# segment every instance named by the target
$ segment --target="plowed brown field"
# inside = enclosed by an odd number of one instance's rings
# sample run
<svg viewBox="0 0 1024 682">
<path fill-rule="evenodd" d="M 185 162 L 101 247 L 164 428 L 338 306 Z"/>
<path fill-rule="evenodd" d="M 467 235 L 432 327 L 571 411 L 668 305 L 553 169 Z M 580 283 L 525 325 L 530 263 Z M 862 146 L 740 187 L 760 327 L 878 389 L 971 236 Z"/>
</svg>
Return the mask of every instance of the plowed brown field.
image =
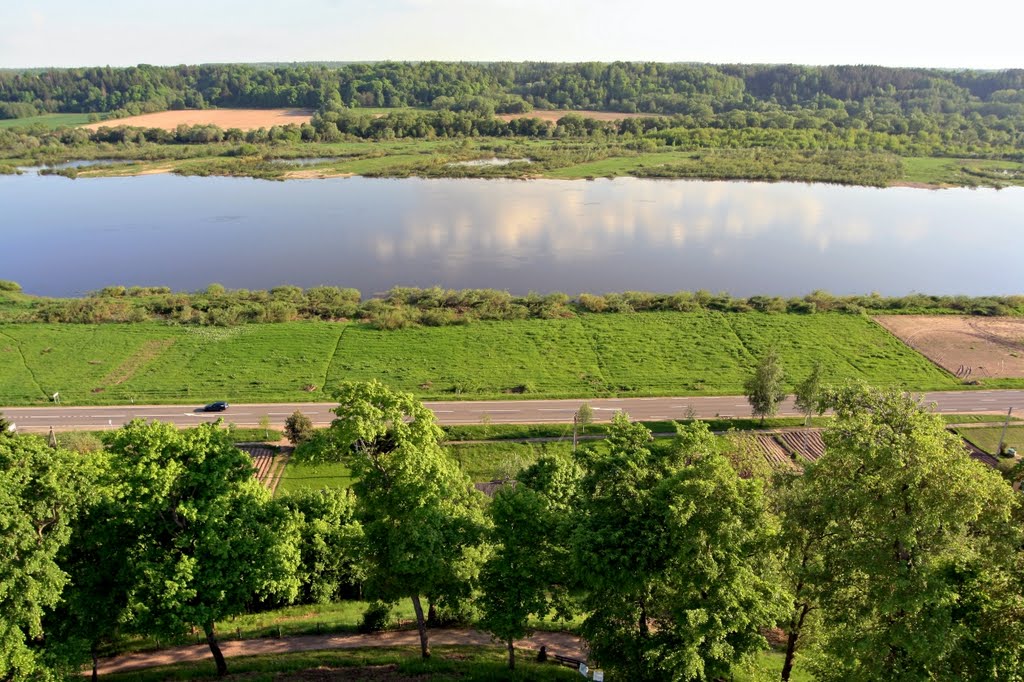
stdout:
<svg viewBox="0 0 1024 682">
<path fill-rule="evenodd" d="M 1004 317 L 962 317 L 958 316 L 892 315 L 873 318 L 908 345 L 948 371 L 967 380 L 986 377 L 1013 378 L 1024 378 L 1024 319 Z"/>
<path fill-rule="evenodd" d="M 86 128 L 95 130 L 101 127 L 130 126 L 174 130 L 179 124 L 194 125 L 215 125 L 223 129 L 236 128 L 247 130 L 262 128 L 269 128 L 276 125 L 294 124 L 298 125 L 311 121 L 312 111 L 304 109 L 207 109 L 205 110 L 181 110 L 160 112 L 131 117 L 109 120 L 84 126 Z"/>
</svg>

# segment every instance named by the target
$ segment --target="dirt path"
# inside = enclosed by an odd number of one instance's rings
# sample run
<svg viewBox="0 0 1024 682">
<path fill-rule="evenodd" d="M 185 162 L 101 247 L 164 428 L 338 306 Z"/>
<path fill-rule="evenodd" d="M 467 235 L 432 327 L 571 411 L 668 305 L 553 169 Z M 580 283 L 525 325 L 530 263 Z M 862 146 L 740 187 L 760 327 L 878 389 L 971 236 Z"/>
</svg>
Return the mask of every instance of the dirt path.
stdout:
<svg viewBox="0 0 1024 682">
<path fill-rule="evenodd" d="M 414 629 L 370 634 L 344 634 L 297 636 L 277 639 L 269 638 L 222 641 L 221 646 L 225 658 L 264 654 L 277 654 L 290 652 L 375 647 L 419 647 L 418 634 Z M 129 654 L 100 660 L 98 668 L 99 675 L 208 659 L 212 659 L 210 649 L 204 644 L 177 647 L 153 652 Z M 574 635 L 562 632 L 537 632 L 532 637 L 515 642 L 518 648 L 537 650 L 544 644 L 550 654 L 556 653 L 586 660 L 586 654 L 582 640 Z M 428 632 L 431 646 L 447 646 L 456 645 L 497 646 L 487 634 L 476 630 L 446 629 L 433 629 Z"/>
</svg>

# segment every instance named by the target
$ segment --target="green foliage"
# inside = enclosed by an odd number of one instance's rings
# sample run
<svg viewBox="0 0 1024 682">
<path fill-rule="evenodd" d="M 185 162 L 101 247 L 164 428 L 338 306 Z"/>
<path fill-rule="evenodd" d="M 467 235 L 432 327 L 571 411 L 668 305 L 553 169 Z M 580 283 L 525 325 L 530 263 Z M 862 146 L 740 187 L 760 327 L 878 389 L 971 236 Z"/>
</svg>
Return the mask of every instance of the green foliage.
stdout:
<svg viewBox="0 0 1024 682">
<path fill-rule="evenodd" d="M 364 633 L 370 633 L 383 631 L 389 626 L 391 615 L 391 606 L 382 602 L 377 601 L 367 605 L 357 631 Z"/>
<path fill-rule="evenodd" d="M 171 636 L 180 634 L 193 624 L 202 626 L 222 672 L 227 670 L 216 646 L 215 621 L 243 612 L 255 599 L 291 601 L 296 595 L 299 583 L 296 570 L 300 560 L 298 542 L 298 519 L 281 506 L 272 504 L 267 490 L 254 479 L 251 460 L 231 443 L 216 422 L 179 432 L 173 425 L 135 420 L 116 432 L 111 439 L 112 468 L 118 474 L 116 499 L 124 534 L 131 538 L 131 561 L 119 568 L 129 573 L 128 607 L 135 631 Z"/>
<path fill-rule="evenodd" d="M 575 571 L 586 590 L 583 602 L 589 614 L 582 626 L 594 657 L 604 667 L 626 680 L 713 679 L 728 673 L 733 663 L 767 646 L 758 629 L 773 623 L 780 613 L 781 602 L 768 545 L 779 528 L 767 511 L 759 482 L 741 480 L 725 459 L 715 452 L 714 438 L 701 423 L 681 429 L 676 446 L 666 450 L 649 449 L 650 432 L 619 414 L 605 446 L 590 454 L 580 493 L 580 523 L 573 539 Z"/>
<path fill-rule="evenodd" d="M 478 548 L 484 528 L 480 497 L 452 458 L 437 444 L 442 435 L 431 413 L 409 394 L 394 393 L 376 381 L 367 383 L 343 383 L 334 394 L 339 403 L 331 429 L 343 452 L 351 452 L 352 472 L 358 478 L 353 487 L 357 495 L 356 513 L 365 532 L 366 594 L 389 603 L 404 597 L 412 599 L 417 614 L 423 658 L 429 657 L 424 613 L 420 605 L 421 595 L 441 604 L 455 605 L 470 596 L 479 560 Z"/>
<path fill-rule="evenodd" d="M 827 454 L 807 472 L 804 494 L 816 511 L 803 519 L 816 535 L 822 569 L 804 576 L 815 585 L 821 624 L 813 667 L 819 680 L 902 680 L 923 679 L 964 680 L 1015 679 L 1022 667 L 1024 652 L 1019 635 L 1024 624 L 1020 608 L 1020 501 L 997 473 L 966 456 L 958 438 L 946 431 L 941 421 L 903 393 L 850 387 L 831 394 L 830 405 L 838 415 L 825 434 Z"/>
<path fill-rule="evenodd" d="M 812 365 L 810 374 L 794 388 L 795 407 L 805 414 L 805 421 L 809 422 L 812 416 L 820 415 L 825 411 L 822 402 L 824 388 L 822 384 L 822 366 L 820 361 L 815 361 Z"/>
<path fill-rule="evenodd" d="M 514 640 L 533 634 L 528 622 L 531 616 L 543 618 L 553 608 L 561 607 L 564 615 L 566 571 L 567 559 L 560 538 L 552 532 L 560 523 L 544 495 L 524 485 L 507 486 L 498 491 L 488 509 L 493 525 L 490 538 L 495 548 L 481 570 L 480 626 L 500 641 L 505 642 L 509 653 L 509 668 L 515 669 Z"/>
<path fill-rule="evenodd" d="M 288 417 L 285 422 L 285 434 L 289 441 L 294 445 L 298 445 L 307 441 L 313 436 L 313 424 L 309 417 L 296 410 L 293 414 Z"/>
<path fill-rule="evenodd" d="M 564 293 L 512 295 L 506 291 L 483 289 L 458 290 L 394 288 L 381 298 L 362 299 L 355 289 L 278 287 L 270 291 L 226 290 L 220 285 L 212 285 L 199 293 L 172 292 L 164 287 L 106 287 L 83 298 L 60 299 L 25 295 L 0 289 L 0 322 L 59 322 L 85 324 L 160 321 L 195 326 L 231 327 L 264 323 L 285 323 L 300 320 L 340 322 L 355 317 L 377 330 L 396 330 L 412 326 L 435 327 L 470 324 L 477 321 L 564 320 L 582 313 L 689 312 L 755 313 L 774 315 L 785 312 L 806 314 L 820 312 L 858 314 L 868 311 L 880 313 L 998 315 L 1024 315 L 1024 297 L 1018 295 L 974 297 L 909 295 L 904 297 L 858 296 L 835 296 L 819 290 L 800 298 L 787 299 L 760 295 L 737 299 L 726 293 L 712 294 L 708 291 L 661 293 L 631 291 L 598 295 L 583 292 L 574 300 Z"/>
<path fill-rule="evenodd" d="M 753 373 L 744 384 L 744 391 L 751 408 L 753 416 L 763 418 L 768 417 L 774 417 L 777 412 L 778 406 L 787 395 L 785 388 L 785 376 L 778 353 L 774 348 L 770 348 L 761 356 Z"/>
<path fill-rule="evenodd" d="M 91 483 L 97 472 L 96 464 L 92 459 L 64 450 L 52 450 L 39 438 L 24 436 L 0 436 L 0 544 L 0 554 L 4 559 L 0 564 L 0 677 L 9 680 L 45 679 L 53 662 L 49 653 L 41 649 L 44 614 L 58 604 L 69 577 L 57 562 L 58 555 L 71 539 L 73 524 L 82 507 L 93 499 Z"/>
<path fill-rule="evenodd" d="M 324 604 L 340 598 L 346 593 L 351 594 L 364 575 L 358 556 L 362 535 L 361 525 L 354 518 L 355 498 L 350 490 L 324 487 L 318 490 L 307 489 L 281 494 L 275 502 L 300 518 L 299 543 L 301 558 L 297 571 L 300 586 L 298 599 L 302 602 Z"/>
<path fill-rule="evenodd" d="M 16 293 L 21 291 L 21 286 L 16 282 L 8 280 L 0 280 L 0 291 L 10 292 L 14 292 Z"/>
</svg>

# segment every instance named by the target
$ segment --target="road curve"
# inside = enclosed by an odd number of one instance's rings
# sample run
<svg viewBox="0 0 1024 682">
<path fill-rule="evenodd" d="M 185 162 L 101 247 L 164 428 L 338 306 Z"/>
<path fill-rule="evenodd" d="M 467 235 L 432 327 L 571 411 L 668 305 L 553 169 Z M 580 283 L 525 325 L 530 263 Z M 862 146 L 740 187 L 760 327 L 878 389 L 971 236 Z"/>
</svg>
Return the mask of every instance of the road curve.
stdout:
<svg viewBox="0 0 1024 682">
<path fill-rule="evenodd" d="M 658 420 L 681 419 L 691 415 L 702 418 L 750 416 L 750 408 L 744 396 L 704 396 L 698 397 L 621 398 L 548 400 L 468 401 L 424 402 L 425 406 L 434 411 L 442 425 L 493 423 L 568 423 L 581 403 L 586 402 L 593 408 L 595 421 L 609 421 L 616 412 L 625 411 L 635 420 Z M 240 427 L 259 427 L 261 418 L 268 417 L 272 428 L 281 428 L 287 417 L 298 409 L 320 427 L 329 424 L 334 416 L 330 411 L 336 403 L 233 404 L 224 412 L 204 414 L 194 405 L 75 407 L 0 407 L 6 419 L 16 424 L 19 432 L 47 432 L 51 427 L 56 431 L 109 429 L 118 427 L 135 418 L 170 422 L 180 426 L 191 426 L 221 418 Z M 1011 406 L 1024 417 L 1024 390 L 980 390 L 916 393 L 927 404 L 934 404 L 937 412 L 946 414 L 1005 413 Z M 790 397 L 780 407 L 779 416 L 799 415 Z"/>
</svg>

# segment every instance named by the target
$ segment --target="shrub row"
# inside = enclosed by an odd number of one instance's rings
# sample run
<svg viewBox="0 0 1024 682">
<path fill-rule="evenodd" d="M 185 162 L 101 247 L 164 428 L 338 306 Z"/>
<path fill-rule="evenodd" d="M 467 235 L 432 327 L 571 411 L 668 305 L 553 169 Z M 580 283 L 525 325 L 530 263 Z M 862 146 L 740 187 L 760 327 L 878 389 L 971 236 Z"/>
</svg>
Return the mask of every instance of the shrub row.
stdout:
<svg viewBox="0 0 1024 682">
<path fill-rule="evenodd" d="M 165 287 L 108 287 L 82 298 L 47 298 L 1 293 L 19 291 L 18 284 L 4 281 L 0 287 L 0 322 L 86 323 L 168 321 L 193 325 L 231 326 L 240 324 L 310 320 L 361 320 L 384 330 L 416 325 L 439 326 L 468 323 L 479 320 L 549 319 L 571 317 L 579 313 L 625 313 L 659 311 L 701 311 L 814 314 L 819 312 L 862 313 L 928 313 L 980 315 L 1024 315 L 1024 295 L 978 297 L 913 294 L 901 297 L 884 297 L 877 294 L 837 296 L 821 291 L 790 298 L 759 295 L 744 298 L 702 290 L 670 293 L 632 292 L 599 294 L 581 293 L 574 299 L 563 293 L 514 295 L 509 292 L 489 289 L 394 288 L 379 298 L 363 299 L 356 289 L 323 286 L 304 289 L 286 285 L 266 290 L 228 290 L 216 284 L 194 293 L 174 292 Z"/>
</svg>

